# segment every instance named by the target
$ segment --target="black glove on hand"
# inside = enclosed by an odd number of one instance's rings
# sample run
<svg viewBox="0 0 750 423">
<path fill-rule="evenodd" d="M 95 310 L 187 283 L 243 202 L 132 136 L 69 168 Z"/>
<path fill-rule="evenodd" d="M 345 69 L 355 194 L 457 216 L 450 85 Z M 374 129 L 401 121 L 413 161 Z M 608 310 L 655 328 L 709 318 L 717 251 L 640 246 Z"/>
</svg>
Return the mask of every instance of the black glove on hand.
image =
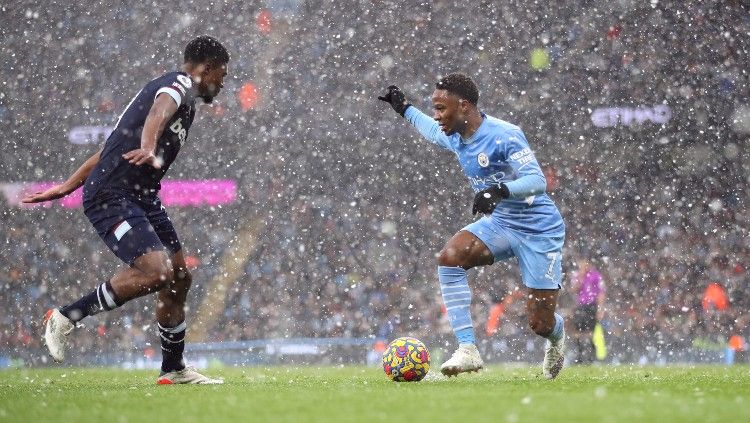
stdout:
<svg viewBox="0 0 750 423">
<path fill-rule="evenodd" d="M 387 92 L 384 96 L 379 96 L 378 99 L 389 103 L 393 109 L 403 117 L 407 108 L 412 105 L 406 102 L 404 94 L 398 86 L 390 85 Z"/>
<path fill-rule="evenodd" d="M 478 213 L 488 214 L 493 212 L 496 206 L 502 199 L 507 199 L 510 195 L 509 190 L 505 184 L 502 183 L 498 186 L 494 185 L 490 187 L 480 191 L 475 194 L 473 206 L 472 210 L 472 214 L 475 215 Z"/>
</svg>

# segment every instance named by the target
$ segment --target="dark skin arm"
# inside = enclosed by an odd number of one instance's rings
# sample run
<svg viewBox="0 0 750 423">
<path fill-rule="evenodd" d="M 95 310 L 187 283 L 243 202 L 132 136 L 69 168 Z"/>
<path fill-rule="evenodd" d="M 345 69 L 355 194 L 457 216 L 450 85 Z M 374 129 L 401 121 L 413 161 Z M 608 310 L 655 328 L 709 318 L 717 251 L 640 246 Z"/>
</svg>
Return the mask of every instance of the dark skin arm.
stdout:
<svg viewBox="0 0 750 423">
<path fill-rule="evenodd" d="M 141 139 L 141 148 L 126 153 L 121 156 L 131 164 L 138 166 L 148 164 L 157 169 L 161 168 L 163 160 L 155 155 L 157 141 L 162 134 L 167 123 L 177 110 L 178 106 L 172 97 L 165 93 L 161 93 L 156 98 L 151 108 L 144 124 Z"/>
<path fill-rule="evenodd" d="M 102 150 L 99 150 L 82 164 L 64 183 L 54 186 L 43 192 L 39 192 L 28 195 L 21 200 L 24 203 L 38 203 L 58 199 L 66 196 L 82 186 L 88 176 L 99 161 Z"/>
<path fill-rule="evenodd" d="M 156 144 L 170 118 L 174 115 L 178 108 L 176 103 L 167 93 L 161 93 L 155 100 L 145 121 L 141 139 L 141 148 L 124 154 L 122 158 L 137 166 L 147 163 L 157 169 L 161 167 L 161 160 L 155 156 Z M 99 161 L 102 150 L 101 149 L 82 164 L 64 183 L 54 186 L 45 191 L 28 195 L 21 200 L 24 203 L 38 203 L 58 199 L 66 196 L 82 186 L 88 176 Z"/>
</svg>

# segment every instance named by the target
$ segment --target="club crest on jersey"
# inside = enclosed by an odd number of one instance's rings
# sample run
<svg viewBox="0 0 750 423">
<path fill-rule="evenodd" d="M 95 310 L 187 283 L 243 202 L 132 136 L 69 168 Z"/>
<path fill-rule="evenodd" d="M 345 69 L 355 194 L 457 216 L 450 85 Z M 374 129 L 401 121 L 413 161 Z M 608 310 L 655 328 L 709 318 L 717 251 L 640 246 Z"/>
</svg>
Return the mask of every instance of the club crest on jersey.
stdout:
<svg viewBox="0 0 750 423">
<path fill-rule="evenodd" d="M 191 88 L 192 86 L 192 80 L 188 77 L 184 75 L 178 74 L 177 77 L 178 81 L 187 88 Z"/>
<path fill-rule="evenodd" d="M 489 164 L 489 158 L 486 153 L 481 153 L 477 156 L 478 164 L 482 167 L 487 167 Z"/>
</svg>

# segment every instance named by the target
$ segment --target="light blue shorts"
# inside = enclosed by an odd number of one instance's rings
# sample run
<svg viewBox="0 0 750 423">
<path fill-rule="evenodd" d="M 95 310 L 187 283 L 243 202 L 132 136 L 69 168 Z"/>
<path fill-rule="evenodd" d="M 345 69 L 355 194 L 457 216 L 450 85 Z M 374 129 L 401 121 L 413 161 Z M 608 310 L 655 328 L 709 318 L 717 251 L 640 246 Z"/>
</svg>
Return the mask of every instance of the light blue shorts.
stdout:
<svg viewBox="0 0 750 423">
<path fill-rule="evenodd" d="M 486 216 L 468 225 L 462 229 L 473 234 L 483 242 L 494 256 L 496 262 L 513 257 L 517 257 L 523 282 L 527 287 L 535 289 L 561 289 L 562 278 L 561 263 L 565 233 L 547 234 L 529 234 L 503 227 L 493 222 L 491 216 Z"/>
</svg>

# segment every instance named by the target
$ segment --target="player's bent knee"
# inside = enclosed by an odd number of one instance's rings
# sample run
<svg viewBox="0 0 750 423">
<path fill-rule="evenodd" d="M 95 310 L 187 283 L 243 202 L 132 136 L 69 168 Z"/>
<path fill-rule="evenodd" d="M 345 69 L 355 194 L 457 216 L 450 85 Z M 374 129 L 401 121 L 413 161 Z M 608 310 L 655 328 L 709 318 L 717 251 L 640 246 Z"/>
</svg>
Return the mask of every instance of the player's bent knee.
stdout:
<svg viewBox="0 0 750 423">
<path fill-rule="evenodd" d="M 171 285 L 174 279 L 174 272 L 168 262 L 153 265 L 146 269 L 144 273 L 146 273 L 151 291 L 158 291 Z"/>
<path fill-rule="evenodd" d="M 151 275 L 152 285 L 154 286 L 155 290 L 159 290 L 168 287 L 172 284 L 173 278 L 173 272 L 170 270 L 162 270 L 158 272 Z"/>
<path fill-rule="evenodd" d="M 467 263 L 466 264 L 466 259 L 465 254 L 453 247 L 447 246 L 438 253 L 437 260 L 439 266 L 456 267 L 465 267 Z"/>
<path fill-rule="evenodd" d="M 134 266 L 144 275 L 144 283 L 150 292 L 158 291 L 172 283 L 175 275 L 172 263 L 168 256 L 162 251 L 155 251 L 146 254 L 136 259 Z"/>
</svg>

